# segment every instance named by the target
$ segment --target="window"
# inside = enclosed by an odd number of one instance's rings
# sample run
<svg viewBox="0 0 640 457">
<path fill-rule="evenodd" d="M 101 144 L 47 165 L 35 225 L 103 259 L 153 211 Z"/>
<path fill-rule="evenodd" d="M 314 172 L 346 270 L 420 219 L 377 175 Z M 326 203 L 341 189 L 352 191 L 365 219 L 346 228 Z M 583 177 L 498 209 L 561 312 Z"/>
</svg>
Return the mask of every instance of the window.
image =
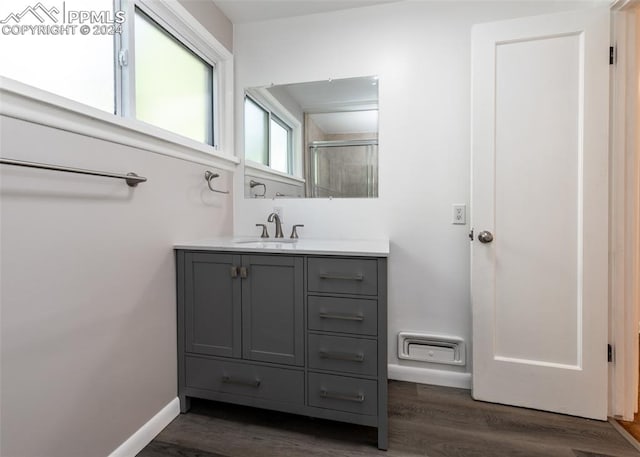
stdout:
<svg viewBox="0 0 640 457">
<path fill-rule="evenodd" d="M 213 96 L 212 92 L 213 66 L 202 59 L 177 40 L 140 10 L 135 9 L 135 64 L 134 68 L 135 92 L 135 118 L 207 144 L 213 144 Z"/>
<path fill-rule="evenodd" d="M 272 117 L 270 121 L 270 166 L 274 169 L 286 173 L 291 173 L 290 160 L 290 128 L 277 118 Z"/>
<path fill-rule="evenodd" d="M 262 164 L 282 173 L 293 174 L 292 139 L 292 128 L 273 113 L 248 96 L 245 96 L 245 157 L 249 160 Z"/>
<path fill-rule="evenodd" d="M 39 3 L 27 0 L 0 1 L 1 40 L 0 51 L 0 74 L 4 76 L 114 114 L 114 36 L 106 34 L 80 34 L 79 24 L 62 24 L 62 8 L 49 4 L 45 7 Z M 92 0 L 91 7 L 96 11 L 113 11 L 113 0 Z M 86 9 L 86 0 L 66 0 L 65 5 L 69 12 Z"/>
<path fill-rule="evenodd" d="M 245 142 L 246 158 L 255 162 L 269 166 L 269 147 L 268 142 L 269 132 L 269 113 L 248 97 L 245 97 Z"/>
<path fill-rule="evenodd" d="M 231 80 L 230 54 L 176 2 L 159 2 L 151 0 L 68 0 L 45 5 L 28 0 L 15 0 L 10 2 L 0 2 L 0 17 L 3 43 L 0 47 L 1 75 L 122 117 L 134 119 L 210 146 L 219 145 L 220 128 L 219 113 L 224 112 L 217 94 L 225 94 L 227 107 L 231 98 L 224 91 L 225 80 Z M 149 135 L 171 138 L 156 129 L 137 124 L 137 128 Z M 185 145 L 194 144 L 178 138 Z"/>
</svg>

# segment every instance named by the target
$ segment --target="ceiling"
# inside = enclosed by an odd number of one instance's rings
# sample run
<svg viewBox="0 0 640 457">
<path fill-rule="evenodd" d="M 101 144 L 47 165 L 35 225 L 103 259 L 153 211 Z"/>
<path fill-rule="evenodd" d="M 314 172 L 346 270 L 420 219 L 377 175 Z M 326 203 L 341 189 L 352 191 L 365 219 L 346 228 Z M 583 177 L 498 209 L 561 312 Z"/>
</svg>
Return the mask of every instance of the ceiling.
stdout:
<svg viewBox="0 0 640 457">
<path fill-rule="evenodd" d="M 310 116 L 316 125 L 326 134 L 343 134 L 366 133 L 375 133 L 378 129 L 378 110 L 369 110 L 367 111 L 359 111 L 332 113 L 325 113 L 311 114 Z"/>
<path fill-rule="evenodd" d="M 371 6 L 378 4 L 395 2 L 400 0 L 213 0 L 232 23 L 237 24 L 262 21 L 336 11 L 340 10 Z"/>
<path fill-rule="evenodd" d="M 376 76 L 340 79 L 272 86 L 265 90 L 282 103 L 282 96 L 294 100 L 304 113 L 308 113 L 316 125 L 326 134 L 365 133 L 377 132 L 378 118 L 378 80 Z"/>
<path fill-rule="evenodd" d="M 296 102 L 305 113 L 321 113 L 342 111 L 377 110 L 378 106 L 378 96 L 377 77 L 363 77 L 340 79 L 280 85 L 266 89 L 278 98 L 277 92 L 284 92 Z"/>
</svg>

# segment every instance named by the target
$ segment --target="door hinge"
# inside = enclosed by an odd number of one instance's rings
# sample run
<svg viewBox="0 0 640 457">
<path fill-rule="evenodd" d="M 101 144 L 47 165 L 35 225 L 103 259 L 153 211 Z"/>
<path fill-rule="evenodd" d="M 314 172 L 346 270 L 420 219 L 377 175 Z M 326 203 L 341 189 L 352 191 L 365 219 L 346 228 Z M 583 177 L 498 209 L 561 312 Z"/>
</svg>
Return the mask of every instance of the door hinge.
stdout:
<svg viewBox="0 0 640 457">
<path fill-rule="evenodd" d="M 128 65 L 128 50 L 124 49 L 123 49 L 119 51 L 118 56 L 118 62 L 121 67 L 124 67 Z"/>
<path fill-rule="evenodd" d="M 616 50 L 614 46 L 610 46 L 609 51 L 609 64 L 612 65 L 615 63 L 616 51 Z"/>
<path fill-rule="evenodd" d="M 474 236 L 474 229 L 472 228 L 468 235 L 468 236 L 471 242 L 472 240 L 473 242 Z"/>
<path fill-rule="evenodd" d="M 610 344 L 608 344 L 607 347 L 607 358 L 608 362 L 613 362 L 614 360 L 614 355 L 613 346 Z"/>
</svg>

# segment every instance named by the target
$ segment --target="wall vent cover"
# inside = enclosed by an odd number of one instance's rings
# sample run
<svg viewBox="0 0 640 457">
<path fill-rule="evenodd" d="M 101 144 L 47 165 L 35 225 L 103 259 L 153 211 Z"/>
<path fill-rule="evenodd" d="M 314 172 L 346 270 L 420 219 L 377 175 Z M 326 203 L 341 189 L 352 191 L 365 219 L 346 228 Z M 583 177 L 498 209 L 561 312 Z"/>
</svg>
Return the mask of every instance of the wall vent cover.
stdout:
<svg viewBox="0 0 640 457">
<path fill-rule="evenodd" d="M 423 334 L 404 332 L 398 333 L 398 357 L 401 359 L 443 364 L 464 366 L 466 362 L 465 346 L 463 338 L 447 336 L 428 334 Z"/>
</svg>

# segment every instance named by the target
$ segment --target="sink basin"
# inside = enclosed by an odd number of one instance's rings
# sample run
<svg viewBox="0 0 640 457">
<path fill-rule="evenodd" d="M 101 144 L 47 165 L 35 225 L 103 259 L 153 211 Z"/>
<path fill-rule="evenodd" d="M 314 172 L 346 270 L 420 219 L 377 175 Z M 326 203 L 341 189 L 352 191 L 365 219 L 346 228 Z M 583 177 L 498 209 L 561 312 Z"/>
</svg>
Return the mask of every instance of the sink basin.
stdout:
<svg viewBox="0 0 640 457">
<path fill-rule="evenodd" d="M 296 243 L 299 239 L 283 238 L 268 238 L 262 239 L 241 239 L 233 240 L 233 244 L 243 244 L 255 246 L 269 246 L 277 244 L 291 244 Z"/>
</svg>

